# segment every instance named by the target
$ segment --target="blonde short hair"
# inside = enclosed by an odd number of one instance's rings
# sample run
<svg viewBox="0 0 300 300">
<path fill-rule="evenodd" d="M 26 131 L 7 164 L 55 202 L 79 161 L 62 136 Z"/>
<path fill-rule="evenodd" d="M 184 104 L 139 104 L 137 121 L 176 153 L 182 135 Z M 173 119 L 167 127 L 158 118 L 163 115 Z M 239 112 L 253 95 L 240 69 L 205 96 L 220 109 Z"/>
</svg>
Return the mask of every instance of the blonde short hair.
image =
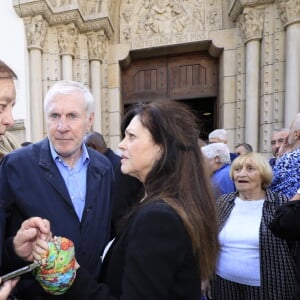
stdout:
<svg viewBox="0 0 300 300">
<path fill-rule="evenodd" d="M 230 176 L 233 180 L 233 174 L 234 170 L 246 165 L 251 165 L 255 167 L 259 172 L 261 177 L 262 183 L 262 188 L 265 188 L 264 189 L 270 185 L 272 181 L 273 175 L 272 169 L 268 161 L 262 154 L 254 152 L 250 152 L 245 154 L 241 155 L 234 159 L 231 165 L 230 174 Z"/>
</svg>

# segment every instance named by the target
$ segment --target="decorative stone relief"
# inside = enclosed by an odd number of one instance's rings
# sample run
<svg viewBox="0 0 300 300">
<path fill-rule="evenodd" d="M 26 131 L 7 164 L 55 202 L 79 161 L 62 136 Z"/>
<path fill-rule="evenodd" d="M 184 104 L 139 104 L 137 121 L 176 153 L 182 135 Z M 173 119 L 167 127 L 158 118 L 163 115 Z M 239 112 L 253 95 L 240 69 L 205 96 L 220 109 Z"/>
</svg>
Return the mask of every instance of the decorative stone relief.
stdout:
<svg viewBox="0 0 300 300">
<path fill-rule="evenodd" d="M 104 57 L 106 53 L 105 52 L 107 45 L 107 38 L 104 31 L 100 30 L 99 32 L 92 32 L 87 34 L 88 51 L 90 60 L 103 60 Z"/>
<path fill-rule="evenodd" d="M 273 26 L 274 26 L 274 14 L 273 10 L 269 7 L 264 9 L 264 37 L 261 43 L 261 51 L 262 55 L 261 68 L 261 99 L 260 97 L 261 106 L 260 125 L 264 128 L 261 132 L 269 134 L 268 128 L 265 124 L 272 124 L 273 106 L 273 101 L 274 79 L 274 43 L 274 36 L 270 34 Z"/>
<path fill-rule="evenodd" d="M 239 21 L 239 25 L 244 39 L 244 43 L 246 43 L 250 40 L 256 39 L 260 39 L 262 38 L 263 28 L 263 12 L 257 8 L 250 7 L 246 7 L 241 15 L 240 14 Z"/>
<path fill-rule="evenodd" d="M 102 0 L 83 0 L 85 1 L 81 1 L 81 9 L 84 15 L 90 15 L 100 13 L 101 9 Z"/>
<path fill-rule="evenodd" d="M 175 44 L 203 40 L 208 38 L 208 30 L 219 28 L 222 23 L 222 2 L 219 0 L 211 0 L 207 1 L 201 0 L 144 0 L 138 0 L 134 1 L 124 1 L 121 5 L 121 20 L 120 25 L 121 39 L 121 43 L 132 43 L 132 48 L 138 48 L 149 47 L 158 45 Z"/>
<path fill-rule="evenodd" d="M 43 61 L 43 81 L 47 82 L 48 81 L 52 82 L 51 83 L 51 84 L 56 81 L 61 79 L 61 67 L 59 49 L 58 45 L 57 32 L 57 28 L 53 27 L 49 27 L 47 31 L 47 34 L 45 39 L 43 55 L 42 57 Z"/>
<path fill-rule="evenodd" d="M 42 49 L 43 47 L 46 34 L 48 25 L 41 15 L 39 15 L 32 17 L 28 17 L 24 19 L 25 28 L 27 41 L 27 46 L 29 49 L 32 48 L 37 48 Z"/>
<path fill-rule="evenodd" d="M 282 60 L 284 49 L 285 42 L 285 38 L 283 34 L 278 33 L 275 34 L 274 45 L 275 60 L 274 67 L 274 88 L 273 111 L 273 122 L 282 122 L 284 118 L 284 110 L 282 109 L 284 106 L 284 99 L 283 95 L 285 78 L 284 77 L 285 69 L 285 65 Z"/>
<path fill-rule="evenodd" d="M 102 122 L 103 134 L 109 136 L 110 130 L 109 126 L 110 122 L 109 123 L 110 118 L 109 105 L 109 97 L 108 78 L 108 73 L 109 73 L 108 69 L 108 65 L 107 63 L 103 63 L 102 66 L 102 76 L 103 74 L 102 83 L 102 109 Z"/>
<path fill-rule="evenodd" d="M 54 82 L 61 79 L 60 75 L 61 73 L 60 59 L 56 57 L 53 55 L 45 55 L 43 56 L 44 74 L 43 79 L 52 82 Z"/>
<path fill-rule="evenodd" d="M 240 46 L 236 51 L 237 53 L 237 57 L 236 55 L 237 61 L 237 67 L 236 86 L 236 100 L 237 98 L 236 107 L 236 111 L 237 109 L 236 116 L 236 124 L 237 128 L 243 128 L 243 119 L 244 119 L 242 115 L 243 111 L 242 106 L 243 96 L 244 98 L 242 86 L 243 86 L 243 78 L 242 74 L 243 70 L 242 67 L 244 59 L 242 51 L 244 51 L 243 50 Z"/>
<path fill-rule="evenodd" d="M 231 18 L 233 22 L 235 22 L 240 14 L 242 13 L 243 9 L 247 7 L 252 7 L 267 4 L 273 3 L 276 0 L 231 0 L 229 6 L 228 14 Z"/>
<path fill-rule="evenodd" d="M 61 7 L 72 4 L 76 4 L 77 1 L 75 0 L 51 0 L 49 1 L 53 7 Z"/>
<path fill-rule="evenodd" d="M 74 55 L 78 34 L 77 28 L 76 28 L 74 23 L 69 23 L 71 24 L 64 25 L 57 28 L 58 32 L 58 41 L 60 52 L 61 55 L 65 54 Z"/>
<path fill-rule="evenodd" d="M 87 86 L 89 85 L 89 65 L 88 60 L 81 59 L 77 58 L 78 59 L 74 59 L 74 63 L 73 76 L 74 80 L 82 83 Z"/>
<path fill-rule="evenodd" d="M 107 9 L 111 7 L 111 1 L 106 5 L 107 0 L 101 0 L 101 6 L 107 10 L 101 15 L 97 14 L 92 16 L 86 17 L 82 15 L 82 11 L 80 9 L 79 0 L 37 0 L 30 2 L 27 0 L 18 0 L 14 7 L 17 14 L 22 18 L 30 17 L 38 15 L 42 15 L 44 19 L 48 22 L 49 26 L 55 26 L 63 24 L 74 23 L 78 29 L 80 33 L 84 33 L 90 31 L 104 30 L 109 39 L 112 39 L 114 34 L 112 22 L 109 18 Z M 99 9 L 98 4 L 99 0 L 83 0 L 81 1 L 84 5 L 86 2 L 86 8 L 89 5 L 88 11 L 93 11 Z"/>
<path fill-rule="evenodd" d="M 280 17 L 282 21 L 282 23 L 286 26 L 290 24 L 290 23 L 299 22 L 300 22 L 300 0 L 277 0 L 277 2 L 280 12 Z"/>
<path fill-rule="evenodd" d="M 210 0 L 206 2 L 207 8 L 207 23 L 210 29 L 216 29 L 220 28 L 221 24 L 221 19 L 222 19 L 220 14 L 222 13 L 222 9 L 220 4 L 219 1 L 215 0 Z"/>
</svg>

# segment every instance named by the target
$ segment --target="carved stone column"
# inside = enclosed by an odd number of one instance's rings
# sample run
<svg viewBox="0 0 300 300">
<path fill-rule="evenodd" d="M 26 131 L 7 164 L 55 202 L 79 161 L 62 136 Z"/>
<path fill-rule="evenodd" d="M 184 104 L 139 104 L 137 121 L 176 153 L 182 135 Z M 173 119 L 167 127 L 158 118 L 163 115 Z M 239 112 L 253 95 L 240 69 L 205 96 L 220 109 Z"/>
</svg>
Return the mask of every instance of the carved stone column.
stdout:
<svg viewBox="0 0 300 300">
<path fill-rule="evenodd" d="M 42 51 L 47 29 L 48 25 L 41 15 L 36 15 L 38 16 L 24 18 L 25 30 L 26 28 L 27 45 L 29 52 L 29 62 L 30 90 L 30 107 L 31 129 L 31 140 L 34 142 L 38 141 L 42 139 L 44 135 L 43 128 L 43 105 L 42 74 Z"/>
<path fill-rule="evenodd" d="M 102 79 L 101 68 L 102 63 L 105 52 L 106 44 L 106 36 L 103 30 L 98 31 L 100 32 L 92 32 L 87 35 L 88 49 L 89 53 L 90 67 L 91 89 L 93 95 L 95 100 L 95 116 L 93 128 L 96 131 L 102 133 L 102 108 L 101 101 L 102 103 L 101 91 L 102 87 L 101 86 Z"/>
<path fill-rule="evenodd" d="M 295 118 L 296 113 L 300 111 L 300 5 L 299 1 L 291 0 L 277 0 L 281 15 L 281 19 L 283 23 L 286 30 L 286 68 L 285 75 L 286 73 L 285 82 L 285 127 L 289 127 L 291 122 Z"/>
<path fill-rule="evenodd" d="M 65 80 L 73 80 L 73 58 L 75 51 L 78 36 L 78 32 L 76 28 L 74 23 L 69 24 L 58 27 L 58 41 L 62 62 L 62 79 Z"/>
<path fill-rule="evenodd" d="M 242 15 L 240 16 L 239 23 L 243 36 L 246 47 L 246 89 L 245 122 L 245 141 L 253 146 L 254 151 L 258 151 L 259 123 L 259 88 L 260 78 L 259 74 L 260 60 L 260 41 L 262 36 L 263 22 L 263 17 L 262 12 L 257 9 L 246 7 L 243 11 Z"/>
</svg>

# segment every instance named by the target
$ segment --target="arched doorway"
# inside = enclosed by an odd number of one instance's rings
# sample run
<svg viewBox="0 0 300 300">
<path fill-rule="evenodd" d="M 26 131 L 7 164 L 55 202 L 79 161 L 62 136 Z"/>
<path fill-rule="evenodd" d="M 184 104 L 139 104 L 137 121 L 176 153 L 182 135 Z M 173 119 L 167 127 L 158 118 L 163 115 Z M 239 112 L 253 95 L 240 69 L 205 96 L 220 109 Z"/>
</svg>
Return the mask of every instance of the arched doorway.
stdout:
<svg viewBox="0 0 300 300">
<path fill-rule="evenodd" d="M 206 141 L 208 133 L 216 127 L 217 122 L 218 84 L 218 67 L 219 63 L 218 59 L 210 56 L 207 51 L 199 51 L 197 52 L 173 55 L 171 54 L 157 57 L 143 58 L 133 58 L 129 66 L 122 68 L 122 99 L 124 112 L 133 104 L 139 102 L 143 102 L 173 100 L 183 102 L 190 107 L 195 113 L 199 120 L 200 137 Z"/>
</svg>

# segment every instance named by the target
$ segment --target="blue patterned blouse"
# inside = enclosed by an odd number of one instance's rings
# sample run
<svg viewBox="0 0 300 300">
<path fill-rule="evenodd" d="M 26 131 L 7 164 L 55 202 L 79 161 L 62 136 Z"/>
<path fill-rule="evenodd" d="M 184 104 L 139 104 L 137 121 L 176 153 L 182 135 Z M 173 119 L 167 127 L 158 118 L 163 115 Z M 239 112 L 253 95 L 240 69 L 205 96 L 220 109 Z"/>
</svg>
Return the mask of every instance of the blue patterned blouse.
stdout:
<svg viewBox="0 0 300 300">
<path fill-rule="evenodd" d="M 274 174 L 272 183 L 270 187 L 272 191 L 284 194 L 290 198 L 296 194 L 298 188 L 300 188 L 300 148 L 299 148 L 291 152 L 285 154 L 281 157 L 277 159 L 275 166 L 273 168 L 273 172 Z"/>
</svg>

